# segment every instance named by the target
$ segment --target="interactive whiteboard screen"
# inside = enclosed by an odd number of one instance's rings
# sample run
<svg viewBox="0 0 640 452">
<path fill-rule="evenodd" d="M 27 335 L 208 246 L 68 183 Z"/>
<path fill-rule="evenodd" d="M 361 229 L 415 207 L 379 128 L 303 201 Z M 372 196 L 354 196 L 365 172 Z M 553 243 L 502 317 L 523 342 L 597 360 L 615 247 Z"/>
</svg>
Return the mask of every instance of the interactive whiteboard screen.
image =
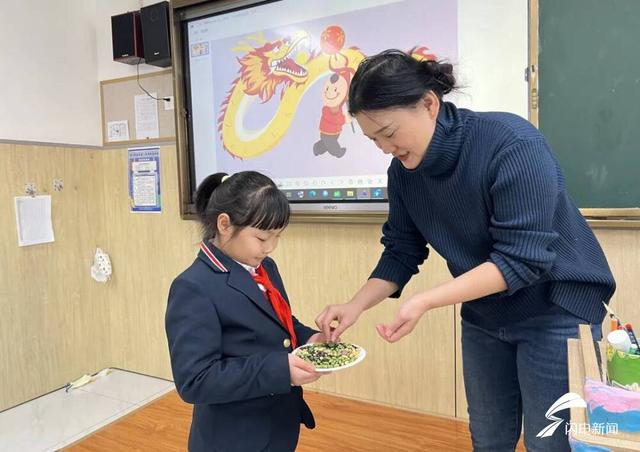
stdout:
<svg viewBox="0 0 640 452">
<path fill-rule="evenodd" d="M 192 182 L 192 189 L 209 174 L 220 171 L 231 173 L 247 170 L 257 170 L 271 177 L 290 200 L 294 210 L 331 211 L 377 211 L 387 209 L 387 171 L 391 157 L 382 153 L 363 133 L 347 113 L 347 94 L 352 75 L 363 58 L 391 47 L 411 52 L 416 58 L 447 60 L 453 64 L 463 89 L 450 99 L 463 107 L 511 111 L 526 117 L 527 93 L 523 75 L 527 62 L 527 0 L 460 1 L 416 0 L 281 0 L 270 2 L 227 2 L 223 7 L 218 3 L 183 14 L 182 33 L 184 69 Z"/>
</svg>

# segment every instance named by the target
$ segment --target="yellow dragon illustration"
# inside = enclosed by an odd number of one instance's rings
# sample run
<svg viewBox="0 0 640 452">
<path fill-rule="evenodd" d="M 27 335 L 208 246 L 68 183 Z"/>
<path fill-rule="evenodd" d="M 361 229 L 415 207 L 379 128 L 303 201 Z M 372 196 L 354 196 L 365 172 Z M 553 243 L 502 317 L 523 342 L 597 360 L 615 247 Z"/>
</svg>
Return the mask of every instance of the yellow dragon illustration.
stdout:
<svg viewBox="0 0 640 452">
<path fill-rule="evenodd" d="M 292 37 L 286 37 L 268 42 L 262 35 L 247 37 L 262 45 L 254 47 L 247 42 L 243 42 L 233 50 L 246 52 L 238 61 L 240 65 L 239 73 L 222 105 L 218 120 L 218 131 L 225 150 L 235 157 L 245 159 L 256 157 L 274 148 L 288 131 L 299 103 L 306 92 L 319 80 L 331 73 L 330 60 L 337 57 L 323 52 L 307 54 L 304 47 L 309 37 L 306 32 L 301 32 Z M 279 87 L 281 87 L 280 100 L 275 115 L 259 130 L 248 130 L 244 125 L 244 117 L 251 104 L 258 100 L 265 103 L 273 97 Z M 340 49 L 340 54 L 347 66 L 355 71 L 365 56 L 357 47 Z"/>
</svg>

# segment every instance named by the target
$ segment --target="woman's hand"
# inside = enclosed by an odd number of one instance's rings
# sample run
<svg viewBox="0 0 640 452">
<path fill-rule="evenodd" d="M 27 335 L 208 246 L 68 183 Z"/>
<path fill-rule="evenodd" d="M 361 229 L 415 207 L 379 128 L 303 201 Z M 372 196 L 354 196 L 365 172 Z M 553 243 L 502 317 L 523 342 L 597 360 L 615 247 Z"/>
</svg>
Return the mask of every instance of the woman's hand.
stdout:
<svg viewBox="0 0 640 452">
<path fill-rule="evenodd" d="M 382 324 L 375 327 L 382 338 L 391 343 L 395 342 L 412 332 L 415 327 L 422 316 L 429 308 L 424 294 L 417 294 L 403 302 L 394 321 L 387 325 Z"/>
<path fill-rule="evenodd" d="M 394 321 L 388 325 L 379 325 L 375 328 L 383 338 L 389 342 L 395 342 L 408 334 L 412 331 L 423 314 L 431 309 L 462 303 L 507 290 L 507 283 L 498 267 L 493 262 L 486 262 L 428 291 L 412 296 L 403 303 Z"/>
<path fill-rule="evenodd" d="M 323 375 L 315 371 L 315 367 L 310 363 L 290 353 L 288 356 L 289 367 L 291 383 L 294 386 L 301 386 L 305 384 L 311 383 L 319 379 Z"/>
<path fill-rule="evenodd" d="M 330 342 L 337 342 L 344 331 L 355 323 L 363 311 L 359 306 L 353 303 L 348 303 L 339 305 L 330 305 L 325 308 L 315 320 L 316 325 L 321 329 L 324 336 Z M 334 327 L 330 325 L 335 321 L 339 323 Z"/>
<path fill-rule="evenodd" d="M 316 319 L 315 322 L 329 342 L 337 342 L 344 331 L 355 323 L 361 314 L 366 310 L 371 308 L 398 291 L 398 286 L 396 283 L 376 278 L 370 278 L 360 289 L 349 303 L 338 305 L 330 305 L 325 308 Z M 330 325 L 334 322 L 338 322 L 335 328 Z"/>
</svg>

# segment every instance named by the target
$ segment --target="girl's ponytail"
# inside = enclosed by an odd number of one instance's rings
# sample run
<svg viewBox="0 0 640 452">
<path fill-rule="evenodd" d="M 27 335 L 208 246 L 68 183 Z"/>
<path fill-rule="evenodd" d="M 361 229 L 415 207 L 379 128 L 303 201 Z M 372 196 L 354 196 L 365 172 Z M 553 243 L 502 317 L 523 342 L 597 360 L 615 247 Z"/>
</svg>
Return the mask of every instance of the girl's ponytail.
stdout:
<svg viewBox="0 0 640 452">
<path fill-rule="evenodd" d="M 202 218 L 206 211 L 211 196 L 216 188 L 222 183 L 223 179 L 228 174 L 224 173 L 216 173 L 208 176 L 201 182 L 197 189 L 195 197 L 195 203 L 196 211 L 199 217 Z"/>
</svg>

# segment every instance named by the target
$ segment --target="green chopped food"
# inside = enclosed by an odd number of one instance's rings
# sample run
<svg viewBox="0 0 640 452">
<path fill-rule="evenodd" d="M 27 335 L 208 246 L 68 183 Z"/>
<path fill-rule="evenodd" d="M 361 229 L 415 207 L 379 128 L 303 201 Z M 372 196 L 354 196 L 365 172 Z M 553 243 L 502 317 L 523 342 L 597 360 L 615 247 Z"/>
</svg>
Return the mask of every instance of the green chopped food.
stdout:
<svg viewBox="0 0 640 452">
<path fill-rule="evenodd" d="M 356 345 L 344 343 L 316 343 L 301 348 L 296 351 L 297 356 L 311 363 L 318 369 L 327 369 L 341 367 L 350 364 L 357 360 L 360 355 L 360 348 Z"/>
</svg>

